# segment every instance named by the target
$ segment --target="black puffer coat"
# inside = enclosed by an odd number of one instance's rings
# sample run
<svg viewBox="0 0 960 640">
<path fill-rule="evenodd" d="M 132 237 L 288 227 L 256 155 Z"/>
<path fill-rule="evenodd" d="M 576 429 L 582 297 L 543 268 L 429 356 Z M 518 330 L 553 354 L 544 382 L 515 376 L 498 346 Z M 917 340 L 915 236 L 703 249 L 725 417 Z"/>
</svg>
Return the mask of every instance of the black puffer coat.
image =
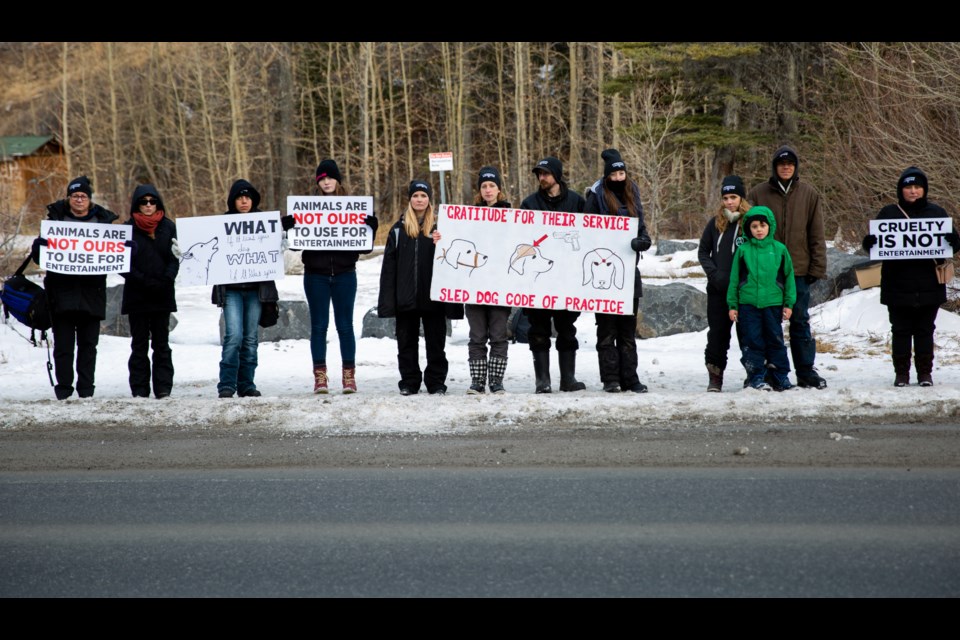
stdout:
<svg viewBox="0 0 960 640">
<path fill-rule="evenodd" d="M 134 224 L 132 214 L 138 210 L 137 201 L 147 195 L 154 196 L 159 202 L 157 210 L 166 212 L 158 191 L 151 185 L 140 185 L 134 192 L 131 205 L 131 218 L 124 223 L 133 226 L 133 238 L 138 248 L 132 258 L 130 272 L 122 274 L 126 281 L 124 286 L 121 313 L 125 314 L 138 313 L 177 312 L 174 282 L 179 270 L 179 262 L 172 253 L 172 241 L 176 236 L 176 224 L 164 214 L 155 230 L 153 238 Z"/>
<path fill-rule="evenodd" d="M 614 212 L 610 211 L 605 198 L 605 186 L 602 179 L 587 190 L 587 195 L 585 201 L 584 213 L 590 213 L 604 215 L 616 215 L 630 217 L 629 211 L 624 203 L 614 194 L 619 205 L 618 210 Z M 635 183 L 631 182 L 638 220 L 638 227 L 636 236 L 639 240 L 644 250 L 649 249 L 651 242 L 645 223 L 639 190 Z M 641 275 L 636 268 L 640 258 L 640 252 L 636 252 L 634 266 L 635 273 L 633 298 L 637 299 L 642 297 L 642 282 Z"/>
</svg>

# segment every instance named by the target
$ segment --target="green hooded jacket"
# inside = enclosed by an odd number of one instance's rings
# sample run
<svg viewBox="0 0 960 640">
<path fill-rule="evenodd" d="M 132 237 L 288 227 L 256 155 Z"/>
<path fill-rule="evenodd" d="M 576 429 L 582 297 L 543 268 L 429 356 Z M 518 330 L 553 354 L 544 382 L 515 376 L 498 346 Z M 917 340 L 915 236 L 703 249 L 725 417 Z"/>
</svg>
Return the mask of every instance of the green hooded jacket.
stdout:
<svg viewBox="0 0 960 640">
<path fill-rule="evenodd" d="M 744 240 L 734 256 L 727 295 L 728 309 L 735 310 L 742 304 L 748 304 L 758 308 L 779 307 L 793 307 L 796 301 L 796 290 L 793 265 L 787 246 L 774 239 L 776 221 L 771 209 L 761 206 L 754 206 L 745 214 L 742 233 Z M 770 227 L 768 234 L 762 241 L 754 238 L 750 231 L 751 218 L 763 215 Z"/>
</svg>

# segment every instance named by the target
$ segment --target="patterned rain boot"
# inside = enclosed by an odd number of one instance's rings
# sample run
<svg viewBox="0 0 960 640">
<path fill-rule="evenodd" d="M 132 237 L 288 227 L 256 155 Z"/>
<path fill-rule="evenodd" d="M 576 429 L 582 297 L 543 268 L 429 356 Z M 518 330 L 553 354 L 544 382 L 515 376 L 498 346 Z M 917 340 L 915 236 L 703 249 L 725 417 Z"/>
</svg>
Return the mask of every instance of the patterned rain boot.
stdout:
<svg viewBox="0 0 960 640">
<path fill-rule="evenodd" d="M 471 395 L 484 394 L 487 375 L 488 364 L 486 359 L 470 359 L 468 363 L 472 381 L 467 393 Z"/>
<path fill-rule="evenodd" d="M 503 380 L 507 364 L 507 358 L 491 357 L 489 360 L 489 389 L 492 394 L 505 394 L 505 389 L 503 385 Z"/>
</svg>

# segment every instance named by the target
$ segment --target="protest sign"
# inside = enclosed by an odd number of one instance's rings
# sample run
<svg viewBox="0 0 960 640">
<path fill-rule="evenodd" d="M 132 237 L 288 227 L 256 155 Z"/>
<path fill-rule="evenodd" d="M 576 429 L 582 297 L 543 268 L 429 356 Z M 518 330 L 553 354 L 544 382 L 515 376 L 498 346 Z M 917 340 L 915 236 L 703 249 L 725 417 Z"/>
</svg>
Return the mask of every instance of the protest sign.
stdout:
<svg viewBox="0 0 960 640">
<path fill-rule="evenodd" d="M 637 232 L 638 218 L 514 209 L 497 209 L 484 206 L 442 205 L 438 208 L 438 228 L 442 237 L 435 250 L 431 298 L 436 301 L 552 309 L 625 315 L 632 313 L 636 254 L 629 245 Z"/>
<path fill-rule="evenodd" d="M 870 258 L 874 260 L 890 260 L 940 258 L 951 258 L 954 252 L 946 237 L 953 229 L 952 218 L 915 218 L 870 220 L 869 225 L 870 233 L 877 237 L 877 243 L 870 249 Z"/>
<path fill-rule="evenodd" d="M 118 225 L 99 223 L 45 220 L 41 222 L 41 236 L 47 239 L 47 246 L 41 246 L 40 257 L 40 267 L 48 271 L 67 274 L 96 275 L 129 272 L 132 249 L 124 244 L 132 238 L 132 227 L 128 225 Z"/>
<path fill-rule="evenodd" d="M 347 251 L 370 251 L 373 247 L 373 230 L 365 222 L 366 217 L 373 214 L 373 198 L 369 196 L 287 196 L 287 214 L 293 216 L 297 225 L 288 231 L 287 235 L 291 249 Z"/>
<path fill-rule="evenodd" d="M 177 284 L 183 286 L 225 284 L 283 279 L 284 265 L 282 249 L 282 229 L 279 218 L 279 211 L 243 213 L 181 218 L 176 221 L 178 240 L 182 253 Z"/>
</svg>

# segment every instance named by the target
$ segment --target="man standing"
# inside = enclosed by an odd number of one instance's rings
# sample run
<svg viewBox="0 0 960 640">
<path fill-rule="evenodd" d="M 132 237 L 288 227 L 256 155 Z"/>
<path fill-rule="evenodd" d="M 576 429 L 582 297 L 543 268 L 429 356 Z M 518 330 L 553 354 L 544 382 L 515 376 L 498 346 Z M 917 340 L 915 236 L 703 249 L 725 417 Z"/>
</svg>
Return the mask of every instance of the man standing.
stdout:
<svg viewBox="0 0 960 640">
<path fill-rule="evenodd" d="M 533 356 L 536 382 L 536 393 L 551 393 L 549 354 L 551 334 L 551 319 L 557 332 L 556 347 L 558 354 L 561 377 L 560 391 L 577 391 L 586 389 L 585 384 L 575 379 L 575 363 L 578 346 L 575 322 L 581 313 L 564 310 L 523 309 L 531 324 L 528 334 L 529 345 Z M 575 213 L 582 213 L 585 205 L 584 197 L 569 189 L 563 178 L 561 161 L 554 157 L 546 157 L 538 162 L 532 172 L 538 176 L 539 190 L 526 197 L 521 204 L 521 209 Z"/>
<path fill-rule="evenodd" d="M 772 176 L 768 181 L 755 185 L 746 198 L 753 206 L 762 205 L 772 210 L 776 221 L 775 239 L 786 245 L 794 265 L 797 298 L 790 321 L 789 329 L 791 353 L 799 387 L 806 388 L 825 389 L 827 384 L 814 367 L 816 344 L 811 332 L 808 311 L 810 298 L 809 287 L 815 281 L 826 277 L 826 247 L 819 194 L 813 186 L 798 180 L 798 155 L 790 146 L 782 146 L 775 152 L 772 162 Z"/>
</svg>

